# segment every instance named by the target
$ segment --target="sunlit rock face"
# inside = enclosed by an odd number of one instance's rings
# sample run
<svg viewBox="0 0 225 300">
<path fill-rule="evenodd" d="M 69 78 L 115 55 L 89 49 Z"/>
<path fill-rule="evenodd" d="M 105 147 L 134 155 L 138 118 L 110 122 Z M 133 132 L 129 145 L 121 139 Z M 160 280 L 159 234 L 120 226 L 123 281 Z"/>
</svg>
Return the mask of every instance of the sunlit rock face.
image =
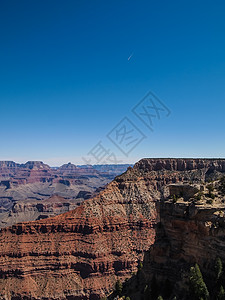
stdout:
<svg viewBox="0 0 225 300">
<path fill-rule="evenodd" d="M 117 278 L 124 280 L 132 275 L 137 269 L 138 260 L 143 260 L 145 251 L 148 251 L 155 240 L 155 225 L 160 219 L 156 209 L 161 200 L 169 196 L 169 184 L 192 182 L 199 185 L 210 174 L 223 171 L 225 165 L 223 160 L 211 160 L 153 159 L 143 159 L 121 176 L 116 177 L 105 189 L 92 199 L 87 200 L 74 210 L 61 215 L 43 220 L 18 224 L 1 230 L 0 235 L 0 291 L 1 299 L 22 299 L 28 297 L 35 299 L 98 299 L 110 293 L 114 287 Z M 205 233 L 205 227 L 199 228 Z M 175 209 L 174 218 L 177 213 Z"/>
</svg>

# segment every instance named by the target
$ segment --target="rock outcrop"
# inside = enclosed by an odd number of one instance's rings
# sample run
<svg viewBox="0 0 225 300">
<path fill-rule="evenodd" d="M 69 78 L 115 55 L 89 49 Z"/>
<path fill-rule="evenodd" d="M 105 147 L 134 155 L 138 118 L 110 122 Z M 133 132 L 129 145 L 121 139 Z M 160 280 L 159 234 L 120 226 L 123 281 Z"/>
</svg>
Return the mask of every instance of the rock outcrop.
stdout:
<svg viewBox="0 0 225 300">
<path fill-rule="evenodd" d="M 209 177 L 215 176 L 224 172 L 225 160 L 163 159 L 143 159 L 125 173 L 119 176 L 94 198 L 87 200 L 74 210 L 61 215 L 43 220 L 19 224 L 0 230 L 0 299 L 99 299 L 111 292 L 117 279 L 124 280 L 137 270 L 138 261 L 143 259 L 145 253 L 154 242 L 155 234 L 155 224 L 160 221 L 160 217 L 157 213 L 156 207 L 162 199 L 169 196 L 168 185 L 191 182 L 199 185 Z M 194 219 L 188 222 L 187 205 L 183 200 L 182 206 L 177 206 L 171 200 L 168 205 L 165 201 L 165 222 L 161 228 L 167 228 L 166 236 L 171 237 L 172 248 L 168 249 L 169 242 L 161 236 L 161 245 L 157 249 L 158 237 L 153 249 L 155 260 L 148 259 L 148 254 L 145 255 L 145 269 L 147 265 L 155 271 L 162 267 L 161 263 L 167 265 L 167 259 L 169 255 L 172 262 L 176 263 L 183 259 L 183 245 L 188 244 L 185 256 L 189 257 L 191 261 L 196 259 L 198 250 L 206 249 L 207 237 L 214 235 L 214 223 L 207 223 L 207 215 L 212 213 L 212 206 L 202 214 L 203 211 L 198 214 L 195 209 L 190 208 L 189 213 Z M 222 242 L 219 236 L 215 243 L 215 248 L 220 246 Z M 210 256 L 210 251 L 204 254 L 205 259 Z M 204 236 L 199 242 L 198 241 L 199 236 Z M 190 231 L 190 237 L 186 234 Z M 165 269 L 169 272 L 169 268 Z"/>
<path fill-rule="evenodd" d="M 186 300 L 191 298 L 189 287 L 190 268 L 197 264 L 200 268 L 210 292 L 210 299 L 218 299 L 218 289 L 222 283 L 217 281 L 215 263 L 219 257 L 224 264 L 225 260 L 225 192 L 221 192 L 220 181 L 213 181 L 208 184 L 200 184 L 198 191 L 196 186 L 190 185 L 185 187 L 177 185 L 176 190 L 178 195 L 180 190 L 185 195 L 175 200 L 171 197 L 164 199 L 157 203 L 157 211 L 161 221 L 156 226 L 156 239 L 154 244 L 145 254 L 143 272 L 145 276 L 145 281 L 150 287 L 153 277 L 157 280 L 159 285 L 163 288 L 163 284 L 170 282 L 173 295 L 164 299 L 169 299 L 176 296 L 176 299 Z M 170 187 L 170 191 L 174 192 L 174 186 Z M 190 193 L 190 191 L 195 191 L 195 193 Z M 222 186 L 225 187 L 225 182 Z"/>
<path fill-rule="evenodd" d="M 148 249 L 154 241 L 155 203 L 152 198 L 156 199 L 158 193 L 149 190 L 142 178 L 136 182 L 121 182 L 115 181 L 108 185 L 107 189 L 93 199 L 87 200 L 76 210 L 51 218 L 34 222 L 18 224 L 0 231 L 0 289 L 1 299 L 22 299 L 26 297 L 32 297 L 32 299 L 98 299 L 111 291 L 118 276 L 123 280 L 131 275 L 136 269 L 138 260 L 143 258 L 143 251 Z"/>
</svg>

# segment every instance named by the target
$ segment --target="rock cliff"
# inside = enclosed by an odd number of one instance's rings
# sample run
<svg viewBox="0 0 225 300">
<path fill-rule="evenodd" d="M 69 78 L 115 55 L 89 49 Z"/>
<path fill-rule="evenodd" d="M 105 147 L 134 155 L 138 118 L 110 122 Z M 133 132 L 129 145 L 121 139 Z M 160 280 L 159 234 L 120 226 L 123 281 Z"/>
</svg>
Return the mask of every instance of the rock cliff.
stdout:
<svg viewBox="0 0 225 300">
<path fill-rule="evenodd" d="M 154 240 L 155 204 L 153 200 L 158 196 L 149 190 L 144 181 L 141 179 L 136 182 L 119 182 L 115 181 L 109 185 L 107 189 L 91 200 L 87 200 L 76 210 L 48 219 L 35 222 L 18 224 L 0 231 L 0 281 L 1 299 L 21 299 L 32 296 L 32 299 L 98 299 L 111 291 L 117 277 L 124 279 L 130 276 L 136 269 L 138 259 L 142 259 L 144 250 L 148 249 Z"/>
<path fill-rule="evenodd" d="M 145 254 L 142 273 L 145 284 L 139 287 L 138 297 L 144 296 L 144 287 L 149 286 L 150 288 L 155 278 L 159 287 L 158 292 L 161 296 L 164 292 L 164 299 L 171 299 L 175 297 L 180 300 L 192 298 L 189 289 L 190 268 L 197 264 L 200 268 L 209 291 L 210 299 L 217 299 L 220 286 L 224 284 L 225 277 L 223 272 L 223 279 L 217 280 L 215 273 L 215 263 L 218 258 L 225 263 L 225 179 L 221 180 L 214 180 L 209 183 L 200 182 L 200 184 L 190 185 L 177 184 L 169 186 L 170 193 L 168 197 L 164 197 L 156 204 L 157 213 L 160 219 L 156 227 L 156 238 L 155 242 Z M 166 296 L 164 287 L 168 290 L 168 282 L 170 282 L 171 294 Z M 221 187 L 221 181 L 223 182 L 223 187 Z"/>
<path fill-rule="evenodd" d="M 155 224 L 160 221 L 160 217 L 157 213 L 156 207 L 162 199 L 169 197 L 168 185 L 191 182 L 195 185 L 199 185 L 210 177 L 215 177 L 225 171 L 225 160 L 183 159 L 143 159 L 132 168 L 128 168 L 127 172 L 119 176 L 94 198 L 87 200 L 79 207 L 74 210 L 55 217 L 43 220 L 18 224 L 1 230 L 0 235 L 0 294 L 2 299 L 99 299 L 111 292 L 118 277 L 123 281 L 137 270 L 138 261 L 143 259 L 144 254 L 154 242 L 155 234 Z M 189 215 L 195 218 L 186 224 L 187 212 L 187 203 L 184 201 L 174 209 L 174 202 L 170 201 L 164 204 L 161 219 L 165 214 L 165 223 L 160 228 L 167 228 L 168 232 L 161 236 L 161 244 L 159 244 L 160 236 L 157 236 L 156 244 L 153 248 L 154 260 L 152 260 L 145 254 L 145 268 L 159 272 L 162 265 L 167 266 L 166 260 L 170 254 L 174 263 L 182 261 L 183 257 L 183 241 L 188 244 L 185 256 L 189 257 L 191 262 L 196 260 L 199 250 L 205 249 L 208 239 L 204 238 L 198 241 L 201 235 L 207 237 L 214 234 L 214 223 L 207 223 L 207 215 L 212 213 L 212 206 L 205 208 L 206 214 L 201 212 L 196 214 L 196 210 L 191 208 Z M 219 237 L 215 245 L 215 249 L 221 245 Z M 170 248 L 166 237 L 172 236 Z M 210 252 L 205 252 L 205 258 L 210 257 Z M 151 276 L 151 272 L 146 272 L 147 276 Z M 192 245 L 197 245 L 194 250 Z M 169 267 L 165 270 L 169 272 Z"/>
</svg>

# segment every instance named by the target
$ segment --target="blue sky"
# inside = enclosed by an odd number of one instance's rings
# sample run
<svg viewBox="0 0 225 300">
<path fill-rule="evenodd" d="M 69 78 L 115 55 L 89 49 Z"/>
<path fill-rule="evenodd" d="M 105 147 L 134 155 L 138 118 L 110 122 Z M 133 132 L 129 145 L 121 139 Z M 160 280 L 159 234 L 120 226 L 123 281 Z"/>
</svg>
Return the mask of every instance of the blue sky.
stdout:
<svg viewBox="0 0 225 300">
<path fill-rule="evenodd" d="M 42 160 L 51 165 L 59 165 L 66 162 L 83 163 L 83 159 L 100 140 L 110 153 L 114 153 L 120 162 L 134 162 L 143 157 L 225 157 L 224 125 L 225 95 L 225 1 L 219 1 L 90 1 L 57 1 L 12 1 L 0 1 L 0 93 L 1 115 L 0 120 L 1 136 L 0 159 L 21 162 L 29 160 Z M 106 136 L 125 116 L 146 136 L 126 157 Z M 154 129 L 152 133 L 132 112 L 132 108 L 151 90 L 172 113 L 168 116 L 163 115 L 158 119 L 154 118 Z M 92 156 L 92 163 L 97 163 Z"/>
</svg>

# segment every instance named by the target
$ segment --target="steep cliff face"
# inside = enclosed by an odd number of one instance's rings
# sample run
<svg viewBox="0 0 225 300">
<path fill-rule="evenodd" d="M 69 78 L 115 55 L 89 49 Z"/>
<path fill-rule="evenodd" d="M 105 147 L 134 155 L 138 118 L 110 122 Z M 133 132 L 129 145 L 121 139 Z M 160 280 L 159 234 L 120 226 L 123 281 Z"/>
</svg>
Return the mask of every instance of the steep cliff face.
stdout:
<svg viewBox="0 0 225 300">
<path fill-rule="evenodd" d="M 35 299 L 71 299 L 94 299 L 98 299 L 111 291 L 118 275 L 122 280 L 130 276 L 131 272 L 136 270 L 137 261 L 143 257 L 143 251 L 148 249 L 154 240 L 155 206 L 153 199 L 159 198 L 158 192 L 149 190 L 144 180 L 140 178 L 133 182 L 114 181 L 102 192 L 95 198 L 87 201 L 77 209 L 57 217 L 39 221 L 15 225 L 0 232 L 0 271 L 1 277 L 0 281 L 1 299 L 10 299 L 16 296 L 20 298 L 31 295 Z"/>
<path fill-rule="evenodd" d="M 165 170 L 174 171 L 183 171 L 194 170 L 207 169 L 207 173 L 208 172 L 214 171 L 225 172 L 225 159 L 188 159 L 183 158 L 179 159 L 143 159 L 138 162 L 135 166 L 136 168 L 144 170 L 153 171 Z"/>
<path fill-rule="evenodd" d="M 174 183 L 192 182 L 199 183 L 205 179 L 207 175 L 223 171 L 224 165 L 224 160 L 183 160 L 143 159 L 132 168 L 109 184 L 105 190 L 101 192 L 94 198 L 86 201 L 79 207 L 73 211 L 49 219 L 18 224 L 0 231 L 0 295 L 1 299 L 56 299 L 98 299 L 111 292 L 117 278 L 124 279 L 130 277 L 132 272 L 136 271 L 138 261 L 143 259 L 144 254 L 154 242 L 155 232 L 154 226 L 159 221 L 156 210 L 156 205 L 163 198 L 169 195 L 168 185 Z M 164 259 L 168 246 L 163 236 L 162 240 L 165 245 L 165 250 L 161 243 L 157 251 L 157 239 L 155 249 L 155 261 L 148 260 L 148 255 L 145 256 L 145 266 L 149 265 L 152 270 L 158 270 L 159 263 Z M 172 222 L 178 212 L 187 210 L 184 200 L 178 211 L 171 209 L 172 217 L 168 224 L 173 224 L 171 234 L 180 226 L 181 236 L 183 232 L 185 213 L 178 219 L 177 224 Z M 195 221 L 189 224 L 193 229 L 193 236 L 198 235 L 198 231 L 203 233 L 208 227 L 199 223 L 199 229 Z M 180 255 L 175 251 L 180 244 L 179 237 L 174 239 L 175 248 L 172 252 L 175 256 Z M 180 169 L 180 164 L 186 166 Z M 169 202 L 169 204 L 173 208 L 174 204 Z M 166 227 L 171 228 L 164 224 L 162 228 Z"/>
<path fill-rule="evenodd" d="M 220 192 L 219 185 L 219 181 L 215 181 L 207 185 L 203 184 L 199 185 L 199 191 L 196 196 L 189 194 L 185 199 L 182 197 L 175 201 L 170 197 L 162 201 L 157 203 L 157 210 L 160 217 L 160 221 L 156 227 L 156 240 L 154 244 L 145 254 L 143 271 L 145 275 L 146 283 L 150 283 L 154 275 L 161 285 L 167 281 L 171 282 L 173 292 L 177 299 L 190 299 L 189 281 L 190 267 L 198 264 L 204 276 L 210 292 L 210 299 L 217 299 L 217 295 L 215 289 L 216 284 L 215 269 L 215 262 L 218 257 L 225 263 L 225 194 Z M 197 188 L 189 185 L 190 190 Z M 175 191 L 179 191 L 178 185 Z M 170 190 L 174 192 L 174 187 Z M 181 190 L 184 187 L 180 186 Z"/>
</svg>

